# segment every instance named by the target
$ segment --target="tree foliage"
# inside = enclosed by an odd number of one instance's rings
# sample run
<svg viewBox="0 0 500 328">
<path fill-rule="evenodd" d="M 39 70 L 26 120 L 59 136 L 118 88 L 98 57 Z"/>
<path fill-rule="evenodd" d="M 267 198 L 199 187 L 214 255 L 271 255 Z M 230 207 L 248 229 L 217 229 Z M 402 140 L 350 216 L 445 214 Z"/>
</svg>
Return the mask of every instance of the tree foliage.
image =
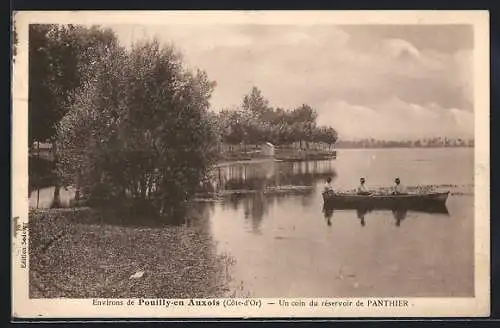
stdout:
<svg viewBox="0 0 500 328">
<path fill-rule="evenodd" d="M 304 104 L 296 108 L 289 110 L 281 108 L 273 108 L 269 105 L 269 101 L 263 97 L 262 92 L 254 86 L 248 94 L 244 96 L 242 104 L 240 108 L 235 110 L 224 110 L 219 113 L 219 131 L 222 141 L 227 144 L 256 144 L 269 141 L 279 145 L 290 144 L 296 142 L 319 142 L 331 145 L 335 144 L 337 137 L 337 133 L 333 128 L 317 126 L 316 122 L 318 115 L 316 111 L 308 105 Z"/>
<path fill-rule="evenodd" d="M 264 116 L 268 112 L 272 109 L 269 106 L 269 101 L 262 96 L 262 92 L 258 88 L 254 86 L 249 94 L 244 96 L 242 107 L 243 111 L 249 111 L 255 114 L 260 117 Z"/>
<path fill-rule="evenodd" d="M 116 45 L 118 40 L 112 31 L 107 29 L 102 29 L 96 26 L 90 28 L 74 25 L 66 25 L 34 24 L 29 26 L 29 136 L 30 146 L 35 140 L 42 141 L 55 137 L 56 126 L 59 121 L 71 107 L 77 90 L 93 75 L 94 66 L 99 62 L 102 49 Z"/>
<path fill-rule="evenodd" d="M 67 184 L 77 184 L 93 200 L 102 201 L 131 199 L 139 204 L 146 204 L 155 211 L 162 212 L 175 209 L 193 194 L 196 187 L 216 158 L 216 148 L 217 136 L 213 127 L 214 118 L 208 111 L 213 85 L 203 71 L 191 72 L 183 69 L 181 56 L 171 47 L 163 47 L 156 41 L 135 44 L 130 51 L 119 47 L 110 48 L 101 56 L 93 82 L 85 85 L 78 94 L 73 108 L 60 122 L 58 132 L 62 156 L 60 168 Z"/>
</svg>

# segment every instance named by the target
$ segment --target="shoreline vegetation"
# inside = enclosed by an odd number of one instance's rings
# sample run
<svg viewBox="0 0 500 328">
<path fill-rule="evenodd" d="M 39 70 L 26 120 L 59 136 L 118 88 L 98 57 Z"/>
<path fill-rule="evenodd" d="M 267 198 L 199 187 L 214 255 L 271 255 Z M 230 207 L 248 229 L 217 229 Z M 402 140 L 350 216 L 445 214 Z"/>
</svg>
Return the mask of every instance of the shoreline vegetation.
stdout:
<svg viewBox="0 0 500 328">
<path fill-rule="evenodd" d="M 393 148 L 467 148 L 474 147 L 474 139 L 470 138 L 433 137 L 435 138 L 412 139 L 406 140 L 389 140 L 368 138 L 357 140 L 338 140 L 335 146 L 338 149 L 352 149 L 367 148 L 372 149 Z"/>
</svg>

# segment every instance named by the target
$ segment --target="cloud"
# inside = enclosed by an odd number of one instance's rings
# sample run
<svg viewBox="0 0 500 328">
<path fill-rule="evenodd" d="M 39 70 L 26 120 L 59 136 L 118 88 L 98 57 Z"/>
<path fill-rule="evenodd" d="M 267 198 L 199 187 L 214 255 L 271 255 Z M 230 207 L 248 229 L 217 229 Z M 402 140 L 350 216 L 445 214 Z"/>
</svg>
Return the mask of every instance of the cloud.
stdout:
<svg viewBox="0 0 500 328">
<path fill-rule="evenodd" d="M 403 138 L 407 136 L 429 133 L 471 134 L 473 111 L 473 73 L 471 41 L 468 29 L 460 26 L 455 28 L 436 26 L 415 27 L 396 26 L 390 27 L 314 25 L 310 26 L 278 26 L 250 25 L 218 26 L 172 26 L 166 25 L 153 27 L 113 26 L 121 41 L 128 43 L 135 39 L 155 36 L 162 41 L 174 43 L 184 54 L 186 62 L 192 67 L 198 67 L 206 70 L 210 78 L 217 81 L 217 87 L 212 98 L 213 108 L 217 110 L 238 105 L 254 85 L 259 87 L 274 106 L 291 107 L 306 103 L 316 108 L 324 122 L 329 122 L 343 134 L 354 136 L 365 131 L 380 136 Z M 411 121 L 412 125 L 408 127 L 406 121 Z"/>
<path fill-rule="evenodd" d="M 473 57 L 472 50 L 462 50 L 456 52 L 453 57 L 455 62 L 454 63 L 456 67 L 456 82 L 458 82 L 458 86 L 462 89 L 464 97 L 468 101 L 472 104 L 473 102 Z"/>
<path fill-rule="evenodd" d="M 345 25 L 339 26 L 346 32 L 356 36 L 356 39 L 361 41 L 361 43 L 368 43 L 373 40 L 390 39 L 400 39 L 407 40 L 418 49 L 432 49 L 446 53 L 453 53 L 465 48 L 472 49 L 474 42 L 473 36 L 474 34 L 473 25 L 453 25 L 449 24 L 443 25 L 427 25 L 420 24 L 416 25 L 369 25 Z"/>
<path fill-rule="evenodd" d="M 383 42 L 390 54 L 392 58 L 398 60 L 407 58 L 420 59 L 420 53 L 418 49 L 413 45 L 409 42 L 401 39 L 388 39 L 383 41 Z"/>
<path fill-rule="evenodd" d="M 321 124 L 335 126 L 341 137 L 345 139 L 368 138 L 395 139 L 404 139 L 434 137 L 440 137 L 444 136 L 460 138 L 473 137 L 474 133 L 474 113 L 454 108 L 445 109 L 434 103 L 430 103 L 423 106 L 415 104 L 407 103 L 397 98 L 392 98 L 369 107 L 351 104 L 344 101 L 336 101 L 324 104 L 326 110 L 321 111 L 317 121 Z"/>
</svg>

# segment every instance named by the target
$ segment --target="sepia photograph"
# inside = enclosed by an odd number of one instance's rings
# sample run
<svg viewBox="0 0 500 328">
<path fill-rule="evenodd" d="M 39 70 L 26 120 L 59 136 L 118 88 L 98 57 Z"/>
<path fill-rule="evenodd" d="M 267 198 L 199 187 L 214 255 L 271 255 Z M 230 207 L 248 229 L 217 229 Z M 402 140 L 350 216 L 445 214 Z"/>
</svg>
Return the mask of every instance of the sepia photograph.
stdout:
<svg viewBox="0 0 500 328">
<path fill-rule="evenodd" d="M 33 12 L 33 16 L 14 16 L 14 79 L 23 109 L 17 112 L 17 122 L 25 133 L 15 146 L 21 159 L 13 183 L 19 206 L 26 208 L 16 216 L 14 244 L 21 244 L 14 261 L 21 286 L 15 297 L 31 302 L 87 300 L 84 307 L 98 313 L 129 305 L 167 317 L 169 308 L 198 308 L 197 313 L 230 311 L 232 305 L 241 314 L 251 308 L 275 308 L 269 312 L 279 316 L 307 315 L 336 316 L 338 311 L 396 311 L 411 317 L 414 299 L 444 299 L 448 302 L 479 299 L 477 309 L 466 304 L 456 307 L 456 315 L 489 314 L 489 187 L 489 138 L 486 134 L 489 111 L 489 75 L 476 63 L 484 61 L 488 15 L 434 15 L 425 22 L 425 15 L 406 20 L 360 19 L 315 19 L 310 13 L 262 13 L 168 13 L 149 16 L 138 13 L 126 15 Z M 21 310 L 48 315 L 41 302 L 38 309 Z M 435 313 L 424 305 L 420 314 Z"/>
</svg>

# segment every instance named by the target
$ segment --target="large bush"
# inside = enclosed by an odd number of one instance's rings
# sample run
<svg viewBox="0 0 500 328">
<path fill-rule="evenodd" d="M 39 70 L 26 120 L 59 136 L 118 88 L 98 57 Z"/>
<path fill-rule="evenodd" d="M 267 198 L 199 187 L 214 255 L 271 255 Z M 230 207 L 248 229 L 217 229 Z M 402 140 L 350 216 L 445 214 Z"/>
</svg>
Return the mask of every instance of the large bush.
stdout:
<svg viewBox="0 0 500 328">
<path fill-rule="evenodd" d="M 59 123 L 58 138 L 60 151 L 59 168 L 65 183 L 76 185 L 94 204 L 109 205 L 136 205 L 143 211 L 146 207 L 157 213 L 173 215 L 183 202 L 192 196 L 200 180 L 204 177 L 216 158 L 216 131 L 213 127 L 213 120 L 208 111 L 213 85 L 202 70 L 193 73 L 184 68 L 181 57 L 172 46 L 162 46 L 156 41 L 134 44 L 130 50 L 116 46 L 103 49 L 95 76 L 81 88 L 73 107 Z"/>
</svg>

